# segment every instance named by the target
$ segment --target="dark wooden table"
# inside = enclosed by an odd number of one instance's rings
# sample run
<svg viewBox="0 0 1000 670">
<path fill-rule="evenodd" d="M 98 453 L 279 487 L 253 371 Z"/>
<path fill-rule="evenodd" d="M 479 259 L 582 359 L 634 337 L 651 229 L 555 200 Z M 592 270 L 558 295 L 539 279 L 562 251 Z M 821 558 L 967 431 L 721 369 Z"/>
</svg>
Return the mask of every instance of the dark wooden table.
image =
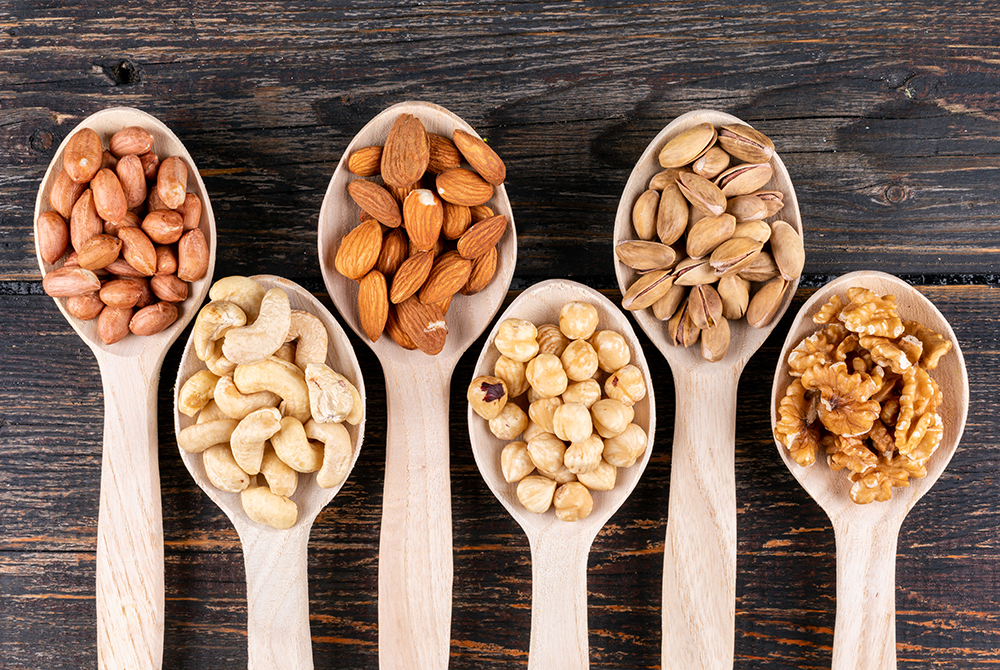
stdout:
<svg viewBox="0 0 1000 670">
<path fill-rule="evenodd" d="M 160 117 L 186 142 L 205 179 L 219 221 L 217 276 L 263 273 L 283 274 L 314 291 L 328 305 L 316 257 L 316 224 L 323 193 L 344 147 L 367 120 L 392 103 L 417 98 L 441 103 L 472 123 L 506 159 L 519 240 L 519 259 L 511 294 L 550 276 L 573 278 L 617 297 L 611 254 L 612 221 L 629 170 L 648 142 L 672 118 L 694 108 L 716 108 L 744 118 L 772 137 L 795 182 L 806 232 L 807 273 L 791 310 L 742 375 L 737 431 L 738 567 L 735 668 L 822 668 L 830 665 L 835 606 L 834 538 L 829 521 L 779 462 L 770 434 L 767 393 L 791 315 L 814 288 L 847 271 L 880 268 L 915 283 L 949 317 L 969 363 L 971 405 L 964 440 L 945 475 L 905 521 L 899 543 L 896 593 L 899 668 L 987 668 L 1000 663 L 1000 538 L 997 375 L 1000 302 L 1000 10 L 987 0 L 959 3 L 777 2 L 565 3 L 291 2 L 11 2 L 0 9 L 0 668 L 56 670 L 95 666 L 94 572 L 103 404 L 96 361 L 42 291 L 31 231 L 35 190 L 56 146 L 81 118 L 106 106 L 133 105 Z M 181 345 L 177 343 L 163 365 L 159 409 L 166 580 L 165 669 L 246 666 L 244 573 L 240 545 L 227 519 L 195 486 L 178 457 L 172 425 L 172 391 Z M 480 340 L 455 370 L 451 410 L 455 577 L 452 668 L 523 668 L 527 657 L 531 587 L 528 542 L 482 482 L 470 453 L 463 396 Z M 385 441 L 385 392 L 379 364 L 365 344 L 352 339 L 367 376 L 369 411 L 364 450 L 349 482 L 313 527 L 309 564 L 313 645 L 317 668 L 377 668 L 377 557 Z M 636 492 L 594 542 L 589 571 L 589 619 L 592 668 L 659 668 L 661 575 L 674 405 L 670 368 L 650 345 L 659 419 L 654 454 Z"/>
</svg>

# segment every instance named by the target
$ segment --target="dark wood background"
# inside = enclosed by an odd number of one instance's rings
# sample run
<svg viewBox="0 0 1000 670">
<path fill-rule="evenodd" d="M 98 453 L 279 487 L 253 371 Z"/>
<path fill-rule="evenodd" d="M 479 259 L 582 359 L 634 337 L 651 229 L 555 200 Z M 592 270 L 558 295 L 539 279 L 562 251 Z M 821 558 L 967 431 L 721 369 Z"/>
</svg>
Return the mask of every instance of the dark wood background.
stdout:
<svg viewBox="0 0 1000 670">
<path fill-rule="evenodd" d="M 993 668 L 1000 662 L 1000 538 L 997 375 L 1000 298 L 1000 10 L 989 0 L 956 3 L 851 1 L 732 3 L 710 0 L 666 2 L 289 2 L 29 2 L 14 0 L 0 4 L 0 668 L 57 670 L 95 666 L 94 567 L 103 401 L 96 361 L 41 290 L 30 220 L 38 183 L 58 143 L 83 116 L 110 105 L 131 105 L 157 115 L 181 137 L 201 169 L 219 221 L 217 275 L 265 273 L 283 274 L 316 292 L 328 306 L 316 258 L 316 222 L 325 188 L 346 144 L 368 119 L 394 102 L 418 98 L 443 104 L 473 124 L 505 158 L 520 245 L 512 293 L 548 277 L 570 277 L 617 296 L 610 248 L 614 211 L 632 165 L 651 138 L 674 117 L 693 108 L 715 108 L 739 115 L 773 137 L 796 186 L 806 231 L 807 273 L 792 310 L 827 279 L 858 268 L 892 271 L 921 287 L 951 321 L 969 365 L 972 402 L 963 445 L 933 491 L 913 510 L 900 535 L 896 589 L 899 668 Z M 830 665 L 835 606 L 834 537 L 828 520 L 779 462 L 770 434 L 766 395 L 791 313 L 745 369 L 739 391 L 737 455 L 739 526 L 735 668 L 822 668 Z M 159 404 L 166 570 L 165 669 L 246 666 L 244 573 L 239 542 L 224 515 L 195 487 L 176 452 L 170 399 L 181 346 L 178 342 L 164 364 Z M 451 427 L 455 563 L 452 668 L 525 667 L 530 609 L 530 561 L 525 537 L 485 487 L 470 455 L 462 392 L 482 341 L 474 344 L 455 372 Z M 384 453 L 384 386 L 378 362 L 361 340 L 353 338 L 370 393 L 364 451 L 347 485 L 314 525 L 310 550 L 311 621 L 316 668 L 377 668 L 377 552 Z M 589 571 L 590 665 L 604 670 L 660 667 L 660 596 L 674 404 L 669 367 L 649 346 L 658 399 L 656 450 L 637 490 L 594 542 Z"/>
</svg>

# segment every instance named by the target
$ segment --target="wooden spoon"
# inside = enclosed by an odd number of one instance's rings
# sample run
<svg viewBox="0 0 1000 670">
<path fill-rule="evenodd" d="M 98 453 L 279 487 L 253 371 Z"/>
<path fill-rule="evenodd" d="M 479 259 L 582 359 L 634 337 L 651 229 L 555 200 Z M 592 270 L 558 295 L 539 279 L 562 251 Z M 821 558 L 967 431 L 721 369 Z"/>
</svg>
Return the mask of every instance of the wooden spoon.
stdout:
<svg viewBox="0 0 1000 670">
<path fill-rule="evenodd" d="M 731 345 L 722 361 L 711 363 L 702 358 L 698 344 L 687 349 L 672 345 L 664 322 L 657 320 L 650 309 L 634 312 L 634 317 L 671 366 L 675 384 L 676 412 L 669 500 L 669 512 L 664 555 L 662 668 L 730 669 L 733 665 L 736 569 L 735 428 L 737 383 L 750 356 L 761 346 L 788 307 L 799 280 L 790 283 L 780 307 L 768 326 L 759 329 L 749 326 L 744 319 L 731 323 Z M 701 109 L 679 116 L 656 136 L 639 159 L 627 183 L 616 216 L 614 243 L 636 238 L 630 218 L 633 204 L 659 170 L 658 153 L 666 141 L 689 127 L 707 122 L 715 125 L 745 123 L 732 115 Z M 784 208 L 773 218 L 785 220 L 801 233 L 802 229 L 797 200 L 788 174 L 778 155 L 770 160 L 775 175 L 764 188 L 784 193 Z M 623 293 L 636 279 L 636 273 L 615 259 L 616 273 Z"/>
<path fill-rule="evenodd" d="M 296 523 L 288 530 L 279 530 L 254 522 L 243 510 L 240 495 L 219 490 L 209 480 L 200 455 L 179 450 L 183 461 L 198 485 L 227 515 L 236 529 L 243 546 L 247 589 L 248 669 L 253 670 L 311 670 L 313 666 L 309 620 L 309 602 L 307 572 L 308 539 L 311 527 L 318 514 L 338 493 L 344 483 L 329 489 L 318 487 L 313 474 L 299 476 L 298 487 L 291 498 L 299 508 Z M 286 279 L 269 275 L 251 277 L 265 288 L 281 288 L 288 295 L 291 308 L 307 311 L 320 318 L 326 327 L 329 339 L 327 365 L 347 377 L 356 387 L 364 401 L 365 391 L 361 369 L 349 340 L 338 322 L 320 302 L 302 287 Z M 180 365 L 175 390 L 174 428 L 179 432 L 196 420 L 178 412 L 176 394 L 190 376 L 206 366 L 195 354 L 192 337 L 187 343 Z M 352 469 L 359 455 L 364 431 L 364 419 L 356 426 L 344 423 L 353 441 Z"/>
<path fill-rule="evenodd" d="M 907 283 L 891 275 L 871 270 L 843 275 L 820 289 L 803 305 L 790 328 L 779 359 L 772 389 L 771 417 L 772 427 L 776 426 L 778 406 L 791 380 L 786 363 L 788 354 L 805 337 L 820 329 L 812 320 L 813 314 L 836 293 L 845 299 L 847 289 L 854 286 L 866 287 L 879 295 L 894 294 L 902 318 L 917 321 L 951 341 L 954 348 L 944 355 L 932 376 L 942 390 L 944 401 L 939 410 L 944 426 L 943 441 L 928 463 L 926 478 L 911 479 L 908 488 L 893 488 L 890 501 L 856 505 L 849 497 L 851 482 L 844 472 L 835 472 L 821 461 L 809 467 L 801 467 L 791 459 L 785 447 L 776 441 L 779 454 L 793 475 L 829 516 L 834 528 L 837 550 L 837 605 L 832 664 L 833 670 L 891 670 L 896 668 L 895 625 L 895 560 L 898 534 L 902 521 L 913 506 L 933 485 L 951 460 L 963 433 L 968 410 L 969 392 L 965 362 L 952 328 L 944 317 L 930 301 Z"/>
<path fill-rule="evenodd" d="M 383 144 L 394 120 L 404 112 L 420 118 L 427 131 L 451 137 L 457 127 L 477 136 L 472 127 L 443 107 L 424 102 L 404 102 L 386 109 L 366 125 L 349 144 L 331 179 L 319 216 L 318 251 L 323 277 L 331 297 L 344 319 L 377 355 L 385 372 L 388 410 L 387 449 L 379 559 L 379 666 L 385 670 L 447 668 L 450 650 L 450 626 L 453 570 L 449 454 L 449 406 L 451 374 L 462 353 L 485 329 L 506 295 L 516 260 L 516 236 L 510 204 L 503 186 L 498 186 L 488 206 L 507 217 L 509 226 L 499 244 L 496 274 L 487 288 L 472 296 L 456 295 L 447 314 L 449 333 L 443 350 L 435 356 L 401 348 L 385 334 L 374 344 L 366 338 L 358 317 L 358 284 L 337 273 L 333 261 L 342 237 L 357 225 L 360 210 L 348 195 L 347 184 L 355 178 L 347 169 L 347 159 L 355 149 Z"/>
<path fill-rule="evenodd" d="M 189 188 L 202 202 L 201 229 L 209 245 L 208 273 L 189 287 L 189 298 L 179 305 L 179 318 L 159 334 L 141 337 L 130 334 L 116 344 L 106 345 L 98 335 L 97 320 L 82 321 L 70 315 L 62 298 L 54 300 L 72 327 L 94 352 L 101 372 L 105 403 L 105 414 L 100 503 L 97 544 L 96 593 L 98 665 L 102 668 L 161 668 L 164 625 L 163 541 L 158 462 L 157 394 L 160 369 L 168 349 L 194 315 L 211 285 L 215 259 L 215 219 L 206 189 L 193 160 L 181 141 L 158 119 L 137 109 L 119 107 L 106 109 L 89 116 L 70 132 L 58 149 L 44 177 L 36 200 L 34 220 L 49 207 L 49 194 L 62 165 L 63 152 L 68 139 L 81 128 L 93 128 L 106 144 L 113 133 L 127 126 L 141 126 L 154 135 L 154 151 L 161 159 L 173 155 L 182 157 L 189 167 Z M 43 275 L 55 267 L 42 258 L 35 246 Z"/>
<path fill-rule="evenodd" d="M 532 556 L 532 619 L 528 670 L 575 670 L 589 668 L 587 612 L 587 559 L 592 542 L 607 521 L 624 502 L 636 485 L 650 457 L 655 429 L 655 406 L 652 383 L 642 348 L 628 320 L 615 305 L 595 290 L 569 280 L 549 280 L 536 284 L 522 293 L 498 319 L 521 318 L 536 324 L 557 323 L 562 305 L 571 301 L 588 302 L 596 307 L 600 316 L 598 330 L 611 329 L 623 334 L 630 347 L 634 364 L 646 373 L 646 397 L 634 405 L 634 422 L 647 432 L 646 452 L 632 467 L 618 469 L 616 485 L 611 491 L 593 493 L 594 505 L 590 516 L 575 522 L 559 521 L 551 510 L 543 514 L 535 514 L 523 508 L 516 495 L 516 484 L 507 483 L 501 471 L 500 452 L 506 443 L 492 435 L 487 423 L 469 407 L 468 414 L 471 444 L 478 467 L 492 492 L 527 533 Z M 489 334 L 472 376 L 491 375 L 500 353 L 492 344 L 500 322 Z"/>
</svg>

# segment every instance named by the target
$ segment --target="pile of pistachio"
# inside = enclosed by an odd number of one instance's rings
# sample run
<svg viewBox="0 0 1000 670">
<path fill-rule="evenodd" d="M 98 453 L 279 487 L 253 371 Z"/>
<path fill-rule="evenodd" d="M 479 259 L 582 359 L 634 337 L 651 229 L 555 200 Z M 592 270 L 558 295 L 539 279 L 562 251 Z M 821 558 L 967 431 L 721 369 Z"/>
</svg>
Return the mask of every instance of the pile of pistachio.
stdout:
<svg viewBox="0 0 1000 670">
<path fill-rule="evenodd" d="M 717 128 L 704 122 L 676 135 L 663 146 L 657 158 L 664 170 L 655 175 L 633 205 L 632 220 L 637 240 L 622 241 L 615 248 L 617 258 L 640 275 L 626 291 L 621 305 L 628 310 L 652 309 L 656 318 L 666 322 L 672 343 L 687 348 L 700 340 L 703 358 L 717 362 L 727 354 L 730 338 L 729 322 L 745 317 L 752 327 L 765 327 L 776 315 L 790 283 L 799 277 L 805 262 L 801 234 L 786 221 L 765 222 L 783 208 L 783 193 L 764 189 L 773 176 L 774 145 L 769 138 L 747 125 L 728 125 Z"/>
</svg>

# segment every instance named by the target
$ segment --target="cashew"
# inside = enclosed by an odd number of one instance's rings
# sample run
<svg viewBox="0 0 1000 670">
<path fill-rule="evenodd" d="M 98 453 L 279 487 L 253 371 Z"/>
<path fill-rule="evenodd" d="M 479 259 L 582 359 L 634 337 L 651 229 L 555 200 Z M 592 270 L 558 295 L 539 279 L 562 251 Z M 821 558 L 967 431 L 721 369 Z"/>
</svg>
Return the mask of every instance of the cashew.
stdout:
<svg viewBox="0 0 1000 670">
<path fill-rule="evenodd" d="M 295 363 L 296 347 L 294 343 L 290 342 L 285 342 L 273 355 L 275 357 L 290 363 Z"/>
<path fill-rule="evenodd" d="M 271 288 L 263 297 L 257 319 L 250 325 L 234 328 L 227 332 L 223 347 L 223 353 L 231 361 L 241 364 L 250 364 L 266 359 L 276 352 L 285 341 L 290 325 L 290 306 L 287 294 L 281 288 Z"/>
<path fill-rule="evenodd" d="M 204 451 L 202 455 L 203 464 L 207 475 L 210 481 L 215 487 L 227 492 L 236 493 L 243 491 L 249 486 L 251 476 L 240 468 L 229 447 L 224 444 L 218 444 Z"/>
<path fill-rule="evenodd" d="M 200 370 L 190 377 L 184 384 L 178 394 L 177 406 L 179 411 L 188 416 L 193 417 L 213 399 L 214 389 L 219 378 L 209 370 Z"/>
<path fill-rule="evenodd" d="M 219 378 L 214 390 L 214 399 L 226 416 L 234 419 L 241 420 L 254 411 L 267 407 L 277 407 L 281 400 L 279 396 L 268 391 L 257 392 L 244 395 L 239 390 L 234 382 L 232 375 L 227 375 Z"/>
<path fill-rule="evenodd" d="M 327 357 L 328 335 L 323 322 L 313 314 L 300 310 L 292 310 L 289 330 L 286 337 L 287 341 L 297 341 L 294 364 L 304 370 L 309 363 L 324 363 Z"/>
<path fill-rule="evenodd" d="M 217 444 L 224 444 L 228 442 L 233 431 L 239 422 L 232 419 L 221 419 L 192 425 L 179 432 L 177 436 L 177 442 L 179 447 L 191 453 L 200 453 Z"/>
<path fill-rule="evenodd" d="M 246 315 L 240 307 L 233 303 L 224 301 L 213 301 L 204 306 L 199 312 L 192 331 L 192 338 L 197 356 L 201 361 L 206 361 L 214 354 L 214 347 L 213 343 L 223 337 L 230 328 L 243 326 L 246 322 Z"/>
<path fill-rule="evenodd" d="M 310 418 L 309 395 L 303 373 L 294 365 L 276 358 L 269 358 L 255 363 L 238 366 L 233 375 L 234 382 L 241 393 L 245 394 L 263 391 L 270 391 L 281 397 L 283 401 L 280 408 L 283 415 L 296 417 L 302 423 Z"/>
<path fill-rule="evenodd" d="M 267 448 L 264 453 L 260 468 L 260 474 L 264 476 L 271 492 L 280 496 L 292 496 L 297 487 L 298 473 L 282 461 L 272 448 Z"/>
<path fill-rule="evenodd" d="M 224 419 L 231 418 L 222 411 L 217 402 L 213 398 L 199 413 L 196 420 L 197 423 L 203 423 L 220 419 Z"/>
<path fill-rule="evenodd" d="M 288 529 L 294 525 L 297 517 L 297 507 L 295 503 L 286 497 L 275 495 L 266 487 L 257 485 L 255 481 L 245 490 L 241 492 L 241 501 L 245 512 L 253 520 L 280 530 Z"/>
<path fill-rule="evenodd" d="M 213 346 L 212 352 L 205 361 L 207 367 L 211 372 L 219 377 L 232 374 L 236 367 L 236 363 L 229 361 L 222 352 L 223 343 L 220 341 L 213 342 Z"/>
<path fill-rule="evenodd" d="M 304 427 L 305 433 L 308 438 L 321 441 L 324 445 L 322 466 L 317 473 L 316 481 L 319 486 L 325 488 L 332 488 L 342 483 L 346 477 L 350 468 L 353 451 L 350 437 L 346 428 L 341 423 L 319 423 L 314 420 L 309 420 Z"/>
<path fill-rule="evenodd" d="M 216 281 L 210 289 L 209 296 L 213 301 L 227 301 L 237 304 L 247 315 L 247 323 L 251 323 L 257 319 L 260 309 L 261 302 L 266 290 L 259 284 L 253 280 L 242 276 L 231 276 Z"/>
<path fill-rule="evenodd" d="M 304 368 L 309 397 L 312 418 L 319 423 L 337 423 L 345 420 L 352 425 L 356 425 L 361 421 L 364 411 L 364 404 L 359 393 L 354 385 L 342 375 L 321 363 L 311 363 Z"/>
<path fill-rule="evenodd" d="M 261 463 L 263 457 L 265 442 L 280 429 L 281 416 L 277 409 L 270 407 L 257 410 L 243 418 L 231 434 L 230 443 L 233 455 L 236 461 L 245 472 L 251 475 L 255 475 L 260 471 Z"/>
<path fill-rule="evenodd" d="M 315 472 L 320 469 L 323 464 L 323 449 L 309 442 L 303 424 L 294 417 L 289 416 L 281 419 L 281 429 L 271 437 L 271 443 L 276 453 L 281 460 L 296 471 L 303 473 Z"/>
</svg>

